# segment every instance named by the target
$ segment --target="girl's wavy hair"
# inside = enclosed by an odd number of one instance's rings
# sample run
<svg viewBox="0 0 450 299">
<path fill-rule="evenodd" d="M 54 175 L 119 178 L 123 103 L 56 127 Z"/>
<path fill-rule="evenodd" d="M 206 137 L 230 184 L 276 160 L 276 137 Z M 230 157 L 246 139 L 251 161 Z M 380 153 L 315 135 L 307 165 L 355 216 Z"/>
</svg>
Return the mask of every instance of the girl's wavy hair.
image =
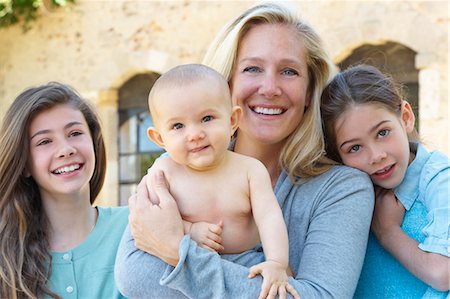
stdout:
<svg viewBox="0 0 450 299">
<path fill-rule="evenodd" d="M 323 123 L 323 127 L 326 143 L 326 150 L 327 156 L 337 162 L 342 163 L 338 150 L 336 142 L 335 125 L 338 118 L 348 109 L 354 105 L 367 104 L 377 105 L 399 116 L 401 112 L 401 107 L 404 97 L 402 93 L 402 86 L 394 81 L 390 75 L 382 73 L 380 70 L 373 66 L 363 64 L 359 64 L 348 68 L 342 72 L 337 74 L 324 90 L 321 99 L 321 112 Z M 408 137 L 410 141 L 419 141 L 419 136 L 415 128 Z"/>
<path fill-rule="evenodd" d="M 100 191 L 104 181 L 106 169 L 106 153 L 99 120 L 93 108 L 70 87 L 61 83 L 51 82 L 44 85 L 27 89 L 16 98 L 6 113 L 0 130 L 0 298 L 41 298 L 45 295 L 55 298 L 60 298 L 46 286 L 51 272 L 51 255 L 47 236 L 49 224 L 43 209 L 38 185 L 32 177 L 27 176 L 27 164 L 29 156 L 29 141 L 28 130 L 31 122 L 36 115 L 53 107 L 60 104 L 70 105 L 82 112 L 88 124 L 93 143 L 95 155 L 95 170 L 90 182 L 90 200 L 92 204 Z"/>
<path fill-rule="evenodd" d="M 334 69 L 328 55 L 325 50 L 321 39 L 311 26 L 299 18 L 289 9 L 278 3 L 265 3 L 250 8 L 229 24 L 224 27 L 210 46 L 204 58 L 203 63 L 215 69 L 230 81 L 237 59 L 239 44 L 250 29 L 261 24 L 268 24 L 283 25 L 294 29 L 298 35 L 292 38 L 298 38 L 303 44 L 306 50 L 306 58 L 309 80 L 307 94 L 310 98 L 310 105 L 305 111 L 300 124 L 290 136 L 287 141 L 280 156 L 280 163 L 287 172 L 292 181 L 297 181 L 299 177 L 306 178 L 320 174 L 328 170 L 333 162 L 325 157 L 324 142 L 320 114 L 320 96 Z"/>
</svg>

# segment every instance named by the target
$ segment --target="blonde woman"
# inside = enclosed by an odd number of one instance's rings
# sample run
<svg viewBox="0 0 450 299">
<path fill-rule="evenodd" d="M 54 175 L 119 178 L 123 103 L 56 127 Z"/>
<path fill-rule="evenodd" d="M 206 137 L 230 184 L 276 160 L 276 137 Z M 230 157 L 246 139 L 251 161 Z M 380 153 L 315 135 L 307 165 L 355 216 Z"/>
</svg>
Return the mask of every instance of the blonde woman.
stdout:
<svg viewBox="0 0 450 299">
<path fill-rule="evenodd" d="M 303 298 L 349 298 L 353 295 L 363 263 L 374 200 L 373 188 L 367 175 L 357 170 L 342 166 L 336 166 L 324 157 L 324 146 L 320 115 L 320 95 L 330 76 L 331 66 L 320 39 L 312 28 L 294 15 L 291 11 L 278 4 L 262 4 L 247 10 L 220 33 L 208 51 L 204 63 L 219 71 L 229 81 L 233 104 L 241 106 L 243 114 L 236 136 L 231 145 L 235 152 L 257 158 L 266 166 L 286 223 L 289 237 L 289 259 L 293 274 L 288 281 Z M 149 201 L 146 183 L 141 183 L 137 196 L 130 197 L 130 230 L 126 230 L 119 248 L 116 266 L 116 278 L 119 289 L 125 296 L 149 298 L 258 298 L 262 279 L 247 279 L 248 266 L 255 264 L 264 254 L 219 255 L 201 248 L 187 235 L 183 235 L 183 227 L 175 202 L 165 186 L 163 175 L 150 171 L 150 187 L 158 196 L 161 204 L 153 206 Z M 266 297 L 274 299 L 276 292 L 271 290 Z M 280 293 L 279 298 L 285 298 L 286 294 Z"/>
</svg>

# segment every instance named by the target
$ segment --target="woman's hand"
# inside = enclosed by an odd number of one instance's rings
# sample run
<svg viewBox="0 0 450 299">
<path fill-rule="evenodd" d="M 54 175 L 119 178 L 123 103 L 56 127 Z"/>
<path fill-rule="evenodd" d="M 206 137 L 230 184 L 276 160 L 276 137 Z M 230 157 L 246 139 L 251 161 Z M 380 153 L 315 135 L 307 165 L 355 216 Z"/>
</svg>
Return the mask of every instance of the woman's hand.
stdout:
<svg viewBox="0 0 450 299">
<path fill-rule="evenodd" d="M 167 263 L 173 266 L 177 265 L 179 258 L 179 244 L 184 235 L 182 219 L 175 201 L 168 190 L 163 171 L 159 171 L 151 175 L 152 185 L 154 191 L 159 201 L 159 205 L 155 205 L 150 201 L 148 192 L 145 185 L 146 175 L 138 186 L 137 194 L 132 195 L 129 200 L 129 207 L 130 211 L 129 222 L 131 232 L 135 240 L 135 246 L 139 249 L 158 257 Z"/>
</svg>

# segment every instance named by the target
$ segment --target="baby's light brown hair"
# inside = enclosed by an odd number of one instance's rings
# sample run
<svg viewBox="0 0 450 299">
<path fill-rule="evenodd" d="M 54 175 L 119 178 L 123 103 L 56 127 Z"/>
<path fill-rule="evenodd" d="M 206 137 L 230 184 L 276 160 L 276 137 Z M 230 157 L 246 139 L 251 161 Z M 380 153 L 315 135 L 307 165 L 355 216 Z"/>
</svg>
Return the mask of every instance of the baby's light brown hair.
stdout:
<svg viewBox="0 0 450 299">
<path fill-rule="evenodd" d="M 210 67 L 200 64 L 183 64 L 175 67 L 169 70 L 156 80 L 149 94 L 148 101 L 149 108 L 152 119 L 157 118 L 157 107 L 156 100 L 164 98 L 163 91 L 175 88 L 181 88 L 188 85 L 193 84 L 202 80 L 209 80 L 218 84 L 215 87 L 221 88 L 217 91 L 229 100 L 230 112 L 232 107 L 230 91 L 228 83 L 222 75 Z"/>
</svg>

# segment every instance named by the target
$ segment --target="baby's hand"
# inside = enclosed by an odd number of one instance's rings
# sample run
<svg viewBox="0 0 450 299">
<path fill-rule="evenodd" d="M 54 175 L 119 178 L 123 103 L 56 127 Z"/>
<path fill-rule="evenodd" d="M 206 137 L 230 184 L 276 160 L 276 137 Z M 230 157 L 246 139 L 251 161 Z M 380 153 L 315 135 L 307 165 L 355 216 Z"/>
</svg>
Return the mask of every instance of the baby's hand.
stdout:
<svg viewBox="0 0 450 299">
<path fill-rule="evenodd" d="M 221 244 L 222 240 L 221 236 L 223 224 L 222 220 L 218 224 L 213 224 L 205 222 L 198 222 L 192 223 L 189 234 L 193 240 L 197 242 L 200 246 L 214 252 L 220 252 L 225 248 Z"/>
<path fill-rule="evenodd" d="M 267 261 L 256 265 L 250 268 L 248 278 L 254 278 L 258 274 L 263 275 L 263 282 L 260 294 L 258 299 L 263 299 L 265 298 L 274 299 L 278 293 L 279 299 L 286 299 L 286 292 L 289 292 L 295 299 L 301 299 L 298 293 L 288 282 L 288 276 L 286 272 L 287 269 L 282 264 L 275 261 Z"/>
</svg>

